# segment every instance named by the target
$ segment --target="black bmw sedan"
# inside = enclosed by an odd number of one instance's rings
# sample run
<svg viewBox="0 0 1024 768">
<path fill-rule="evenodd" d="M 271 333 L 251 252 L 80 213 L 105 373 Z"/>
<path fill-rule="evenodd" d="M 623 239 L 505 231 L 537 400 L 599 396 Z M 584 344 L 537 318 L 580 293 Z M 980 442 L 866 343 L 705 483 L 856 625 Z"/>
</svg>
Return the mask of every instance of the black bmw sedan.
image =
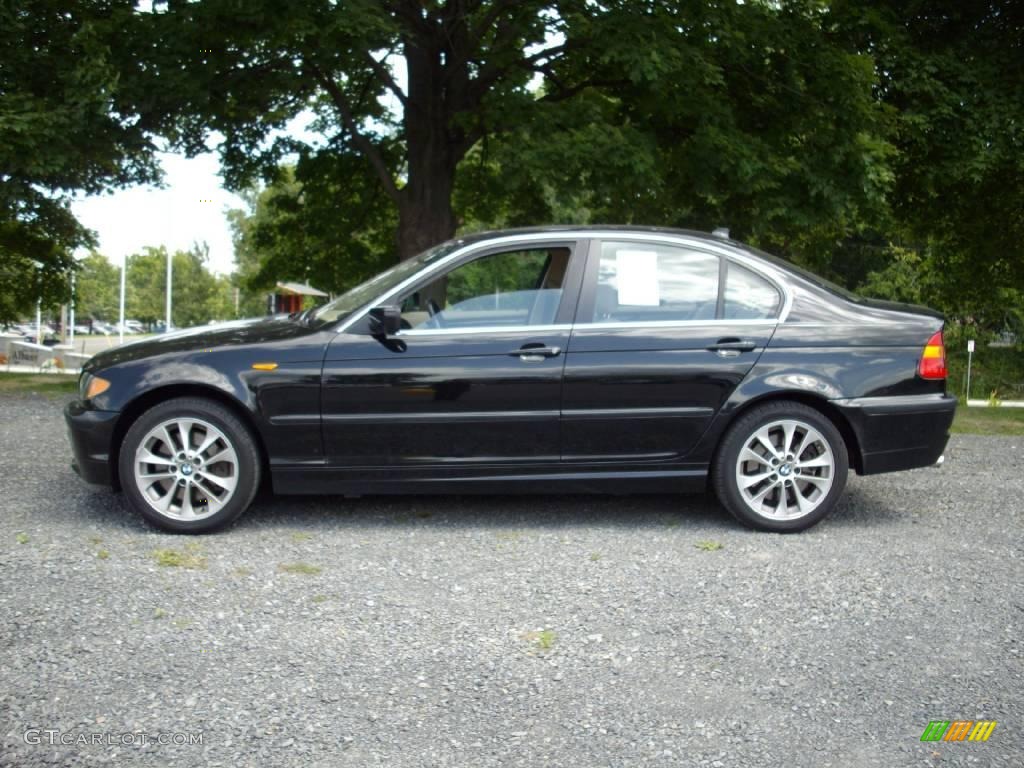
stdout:
<svg viewBox="0 0 1024 768">
<path fill-rule="evenodd" d="M 364 283 L 315 311 L 194 329 L 116 347 L 90 359 L 80 379 L 80 397 L 65 409 L 77 471 L 87 482 L 114 485 L 149 522 L 169 531 L 198 534 L 226 525 L 245 511 L 267 474 L 276 493 L 402 494 L 699 491 L 710 486 L 727 509 L 746 525 L 777 532 L 801 531 L 822 519 L 838 503 L 849 471 L 871 474 L 929 466 L 940 462 L 957 401 L 947 393 L 942 315 L 920 307 L 861 299 L 791 265 L 724 237 L 661 228 L 550 228 L 473 235 L 444 243 Z"/>
</svg>

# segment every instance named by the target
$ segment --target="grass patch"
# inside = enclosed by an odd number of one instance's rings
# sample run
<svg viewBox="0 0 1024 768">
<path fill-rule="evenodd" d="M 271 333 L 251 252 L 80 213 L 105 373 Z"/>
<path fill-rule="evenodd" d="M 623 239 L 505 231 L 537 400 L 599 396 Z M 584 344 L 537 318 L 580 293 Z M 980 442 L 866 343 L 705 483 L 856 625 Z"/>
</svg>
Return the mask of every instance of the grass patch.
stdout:
<svg viewBox="0 0 1024 768">
<path fill-rule="evenodd" d="M 0 372 L 0 394 L 16 394 L 33 393 L 53 395 L 73 394 L 77 392 L 78 383 L 76 376 L 61 374 L 54 375 L 46 374 L 18 373 Z"/>
<path fill-rule="evenodd" d="M 153 619 L 158 620 L 162 619 L 166 617 L 167 613 L 164 609 L 158 607 L 154 610 L 153 615 Z"/>
<path fill-rule="evenodd" d="M 971 398 L 988 399 L 993 391 L 999 399 L 1006 400 L 1024 399 L 1024 350 L 1013 347 L 990 347 L 983 334 L 963 329 L 947 329 L 945 339 L 949 372 L 947 383 L 950 392 L 962 398 L 965 393 L 967 363 L 966 340 L 975 337 L 977 344 L 973 357 L 971 377 Z"/>
<path fill-rule="evenodd" d="M 997 435 L 1024 435 L 1024 408 L 994 407 L 970 407 L 959 405 L 950 432 L 964 434 Z"/>
<path fill-rule="evenodd" d="M 557 635 L 554 631 L 547 629 L 528 632 L 523 635 L 523 639 L 529 643 L 535 648 L 542 651 L 547 651 L 551 650 L 555 642 Z"/>
<path fill-rule="evenodd" d="M 698 541 L 694 546 L 699 550 L 708 552 L 721 550 L 724 546 L 722 543 L 710 540 Z"/>
<path fill-rule="evenodd" d="M 206 569 L 206 558 L 200 556 L 196 550 L 184 552 L 172 549 L 159 549 L 153 551 L 152 555 L 156 563 L 162 567 L 179 567 L 189 569 Z"/>
<path fill-rule="evenodd" d="M 105 560 L 109 559 L 110 555 L 108 550 L 101 549 L 96 553 L 96 557 L 101 560 Z"/>
<path fill-rule="evenodd" d="M 301 532 L 295 532 L 291 534 L 291 539 L 295 542 L 303 542 L 312 539 L 312 534 Z"/>
<path fill-rule="evenodd" d="M 23 545 L 30 543 L 30 538 L 27 534 L 23 532 L 16 533 L 16 542 Z"/>
<path fill-rule="evenodd" d="M 284 573 L 303 575 L 319 575 L 322 571 L 322 567 L 300 562 L 299 563 L 279 564 L 278 571 Z"/>
<path fill-rule="evenodd" d="M 236 567 L 233 572 L 234 575 L 240 577 L 247 577 L 253 574 L 252 569 L 245 567 Z"/>
<path fill-rule="evenodd" d="M 320 604 L 326 602 L 328 599 L 328 595 L 316 595 L 311 598 L 311 601 L 315 604 Z"/>
</svg>

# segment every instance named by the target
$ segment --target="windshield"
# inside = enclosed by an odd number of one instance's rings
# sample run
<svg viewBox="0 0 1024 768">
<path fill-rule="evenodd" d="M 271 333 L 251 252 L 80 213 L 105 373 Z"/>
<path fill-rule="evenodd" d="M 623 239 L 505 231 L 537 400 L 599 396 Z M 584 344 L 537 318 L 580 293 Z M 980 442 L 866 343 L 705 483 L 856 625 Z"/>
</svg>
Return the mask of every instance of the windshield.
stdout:
<svg viewBox="0 0 1024 768">
<path fill-rule="evenodd" d="M 318 309 L 311 315 L 311 319 L 328 324 L 343 319 L 351 313 L 392 289 L 424 267 L 438 260 L 454 250 L 458 243 L 446 242 L 400 263 L 351 289 Z"/>
</svg>

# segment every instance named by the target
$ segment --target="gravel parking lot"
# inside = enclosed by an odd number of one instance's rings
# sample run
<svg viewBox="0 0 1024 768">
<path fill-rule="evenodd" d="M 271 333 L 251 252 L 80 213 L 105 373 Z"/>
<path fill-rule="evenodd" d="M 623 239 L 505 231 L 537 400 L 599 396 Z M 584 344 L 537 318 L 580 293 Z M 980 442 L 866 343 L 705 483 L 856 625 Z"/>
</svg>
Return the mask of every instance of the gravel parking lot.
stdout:
<svg viewBox="0 0 1024 768">
<path fill-rule="evenodd" d="M 711 499 L 699 497 L 266 498 L 224 534 L 199 538 L 174 537 L 149 530 L 112 492 L 84 485 L 72 474 L 58 399 L 19 396 L 0 399 L 0 712 L 0 765 L 377 766 L 834 766 L 1023 765 L 1024 685 L 1021 662 L 1024 439 L 956 436 L 943 469 L 851 479 L 845 502 L 831 518 L 804 535 L 780 536 L 742 530 Z M 921 743 L 920 735 L 930 720 L 997 719 L 988 743 Z M 201 734 L 202 744 L 158 744 L 176 734 Z"/>
</svg>

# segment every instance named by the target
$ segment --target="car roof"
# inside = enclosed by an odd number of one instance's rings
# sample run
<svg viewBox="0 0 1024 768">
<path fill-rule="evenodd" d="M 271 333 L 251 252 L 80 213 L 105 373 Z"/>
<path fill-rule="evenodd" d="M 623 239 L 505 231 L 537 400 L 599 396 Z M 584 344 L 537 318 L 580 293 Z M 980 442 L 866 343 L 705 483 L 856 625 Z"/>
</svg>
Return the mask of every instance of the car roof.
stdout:
<svg viewBox="0 0 1024 768">
<path fill-rule="evenodd" d="M 467 234 L 454 238 L 449 242 L 460 245 L 468 245 L 501 237 L 550 233 L 556 235 L 633 233 L 681 236 L 720 245 L 725 244 L 747 256 L 757 259 L 766 266 L 775 268 L 778 278 L 809 284 L 832 295 L 851 301 L 861 301 L 860 297 L 839 285 L 801 267 L 786 259 L 729 237 L 691 229 L 657 226 L 593 224 L 589 225 L 550 225 L 482 231 Z"/>
<path fill-rule="evenodd" d="M 738 248 L 749 248 L 744 244 L 738 241 L 701 231 L 678 228 L 656 226 L 591 224 L 585 225 L 561 225 L 550 225 L 500 229 L 467 233 L 453 238 L 452 242 L 471 243 L 500 237 L 551 233 L 552 234 L 595 233 L 612 232 L 680 235 L 715 242 L 728 242 Z"/>
</svg>

